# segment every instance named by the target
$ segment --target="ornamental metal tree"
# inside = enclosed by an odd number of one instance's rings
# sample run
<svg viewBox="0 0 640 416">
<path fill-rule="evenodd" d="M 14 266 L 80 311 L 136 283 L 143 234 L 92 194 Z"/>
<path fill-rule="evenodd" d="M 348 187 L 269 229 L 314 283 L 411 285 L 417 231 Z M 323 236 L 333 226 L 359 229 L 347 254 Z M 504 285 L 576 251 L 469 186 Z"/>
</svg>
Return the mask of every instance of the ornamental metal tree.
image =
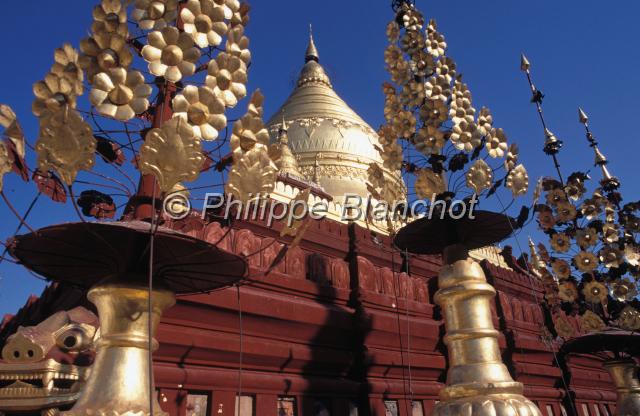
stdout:
<svg viewBox="0 0 640 416">
<path fill-rule="evenodd" d="M 549 237 L 549 248 L 542 242 L 536 246 L 531 240 L 530 247 L 533 268 L 544 284 L 546 303 L 551 314 L 555 334 L 564 340 L 563 351 L 602 355 L 618 390 L 617 414 L 622 415 L 640 414 L 640 384 L 637 379 L 637 365 L 632 358 L 640 353 L 640 343 L 637 333 L 640 329 L 640 318 L 638 294 L 638 278 L 640 274 L 640 247 L 637 240 L 640 229 L 640 202 L 623 203 L 619 180 L 606 168 L 609 162 L 600 150 L 589 125 L 589 118 L 582 109 L 578 109 L 578 120 L 584 127 L 588 145 L 593 149 L 595 158 L 594 166 L 601 171 L 601 180 L 588 191 L 590 176 L 588 171 L 573 172 L 565 179 L 557 161 L 563 143 L 549 130 L 542 108 L 544 95 L 533 83 L 530 61 L 523 55 L 521 59 L 521 69 L 526 75 L 545 135 L 543 151 L 552 158 L 557 176 L 543 179 L 545 202 L 535 206 L 539 228 Z"/>
<path fill-rule="evenodd" d="M 395 19 L 387 26 L 387 35 L 391 43 L 385 52 L 385 61 L 393 83 L 384 84 L 386 124 L 380 128 L 381 153 L 385 167 L 391 170 L 403 170 L 414 184 L 415 194 L 410 194 L 410 199 L 431 199 L 431 214 L 415 218 L 397 232 L 394 242 L 401 250 L 418 254 L 442 254 L 445 263 L 439 275 L 439 290 L 434 297 L 444 313 L 446 329 L 445 342 L 449 349 L 449 368 L 446 387 L 440 393 L 441 400 L 434 409 L 434 415 L 541 415 L 539 409 L 522 395 L 523 385 L 513 380 L 501 358 L 497 340 L 499 334 L 492 324 L 490 304 L 496 292 L 487 282 L 481 267 L 469 257 L 469 250 L 497 243 L 510 235 L 527 220 L 529 209 L 523 208 L 517 221 L 503 214 L 512 203 L 502 205 L 501 213 L 485 211 L 461 212 L 461 205 L 453 203 L 456 198 L 463 200 L 467 206 L 493 198 L 502 204 L 499 194 L 505 186 L 513 198 L 526 194 L 528 189 L 528 175 L 523 165 L 517 163 L 518 151 L 516 144 L 507 145 L 505 130 L 493 126 L 493 117 L 486 107 L 477 112 L 473 106 L 471 93 L 452 59 L 446 53 L 446 42 L 433 19 L 425 25 L 424 16 L 408 1 L 398 1 L 394 3 Z M 390 202 L 395 197 L 393 185 L 385 181 L 379 166 L 371 165 L 369 188 L 376 199 Z"/>
<path fill-rule="evenodd" d="M 263 98 L 258 91 L 252 95 L 246 114 L 234 122 L 229 141 L 226 112 L 246 96 L 247 71 L 251 60 L 249 41 L 244 32 L 249 20 L 247 5 L 235 0 L 141 0 L 134 1 L 103 0 L 94 8 L 90 36 L 80 42 L 80 53 L 67 44 L 55 51 L 53 66 L 43 80 L 34 84 L 33 112 L 40 122 L 40 134 L 34 146 L 27 142 L 13 111 L 7 106 L 0 106 L 0 120 L 6 140 L 0 143 L 0 195 L 30 233 L 12 238 L 6 248 L 23 265 L 48 279 L 67 282 L 89 288 L 88 298 L 97 305 L 102 324 L 94 367 L 80 400 L 67 414 L 161 414 L 153 386 L 151 351 L 158 346 L 152 338 L 162 310 L 174 303 L 174 294 L 208 291 L 234 284 L 246 276 L 246 260 L 213 245 L 179 232 L 185 224 L 174 218 L 190 218 L 187 208 L 190 190 L 224 186 L 235 198 L 243 200 L 273 189 L 277 169 L 267 153 L 268 133 L 263 124 Z M 27 180 L 30 172 L 40 192 L 61 203 L 69 198 L 82 221 L 33 230 L 2 191 L 2 177 L 13 170 Z M 201 174 L 216 178 L 213 184 L 187 188 L 184 183 L 195 181 Z M 33 149 L 37 157 L 37 169 L 30 171 L 25 162 L 25 148 Z M 137 170 L 141 178 L 136 186 L 132 178 Z M 85 216 L 98 218 L 100 222 L 87 222 Z M 80 97 L 88 90 L 88 102 Z M 77 187 L 86 188 L 76 197 Z M 119 215 L 120 221 L 106 221 Z M 104 162 L 98 165 L 96 155 Z"/>
</svg>

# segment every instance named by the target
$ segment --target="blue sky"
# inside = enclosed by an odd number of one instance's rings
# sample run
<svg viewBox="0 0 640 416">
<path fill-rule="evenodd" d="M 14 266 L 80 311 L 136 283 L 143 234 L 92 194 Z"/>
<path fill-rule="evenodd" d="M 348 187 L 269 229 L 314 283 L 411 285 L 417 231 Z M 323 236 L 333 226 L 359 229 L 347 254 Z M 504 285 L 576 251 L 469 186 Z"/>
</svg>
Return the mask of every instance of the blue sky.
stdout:
<svg viewBox="0 0 640 416">
<path fill-rule="evenodd" d="M 435 18 L 449 45 L 449 53 L 456 61 L 474 95 L 474 105 L 491 107 L 496 125 L 505 129 L 511 141 L 518 142 L 531 178 L 551 173 L 551 161 L 541 153 L 543 138 L 524 76 L 519 70 L 519 55 L 523 50 L 530 58 L 536 83 L 546 95 L 545 110 L 551 128 L 566 144 L 559 158 L 565 173 L 590 168 L 593 157 L 577 119 L 577 106 L 581 105 L 590 115 L 592 128 L 611 164 L 610 170 L 621 179 L 627 199 L 637 199 L 640 188 L 634 176 L 639 151 L 636 124 L 640 91 L 640 50 L 637 46 L 640 33 L 637 17 L 640 13 L 640 3 L 618 0 L 609 1 L 543 0 L 528 2 L 510 0 L 439 2 L 418 0 L 418 6 L 428 18 Z M 249 30 L 254 61 L 250 71 L 250 89 L 261 88 L 266 98 L 267 119 L 288 96 L 302 64 L 307 41 L 308 25 L 312 23 L 322 63 L 329 73 L 337 91 L 357 112 L 375 128 L 382 122 L 383 99 L 380 86 L 387 78 L 383 61 L 386 23 L 393 17 L 388 1 L 372 0 L 253 0 Z M 52 63 L 52 51 L 66 41 L 78 45 L 90 26 L 93 1 L 67 0 L 60 2 L 30 0 L 5 4 L 0 46 L 4 58 L 0 70 L 3 87 L 0 91 L 0 102 L 13 105 L 31 141 L 36 139 L 37 122 L 30 112 L 32 98 L 31 85 L 42 78 Z M 0 315 L 14 311 L 24 303 L 30 293 L 39 294 L 44 284 L 19 268 L 5 262 L 0 267 Z M 22 184 L 11 174 L 5 178 L 5 191 L 20 210 L 24 210 L 35 194 L 33 184 Z M 46 225 L 72 207 L 62 207 L 43 201 L 30 223 L 35 226 Z M 4 205 L 0 205 L 0 238 L 13 235 L 17 222 Z"/>
</svg>

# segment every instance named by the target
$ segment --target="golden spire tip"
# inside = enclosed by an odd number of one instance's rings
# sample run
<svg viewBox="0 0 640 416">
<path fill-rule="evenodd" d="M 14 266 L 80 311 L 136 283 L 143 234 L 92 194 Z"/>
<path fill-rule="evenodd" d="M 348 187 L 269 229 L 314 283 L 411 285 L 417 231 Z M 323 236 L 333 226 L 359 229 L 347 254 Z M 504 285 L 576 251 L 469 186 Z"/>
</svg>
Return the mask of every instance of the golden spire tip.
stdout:
<svg viewBox="0 0 640 416">
<path fill-rule="evenodd" d="M 318 62 L 319 60 L 319 55 L 316 47 L 315 44 L 313 36 L 313 29 L 311 23 L 309 26 L 309 44 L 306 52 L 305 59 L 306 62 L 313 61 L 311 60 Z"/>
<path fill-rule="evenodd" d="M 581 124 L 586 125 L 588 124 L 588 121 L 589 119 L 587 115 L 583 110 L 583 109 L 579 107 L 578 109 L 579 111 L 579 120 Z"/>
<path fill-rule="evenodd" d="M 521 55 L 521 62 L 520 67 L 523 72 L 527 72 L 529 71 L 531 66 L 529 61 L 523 52 Z"/>
</svg>

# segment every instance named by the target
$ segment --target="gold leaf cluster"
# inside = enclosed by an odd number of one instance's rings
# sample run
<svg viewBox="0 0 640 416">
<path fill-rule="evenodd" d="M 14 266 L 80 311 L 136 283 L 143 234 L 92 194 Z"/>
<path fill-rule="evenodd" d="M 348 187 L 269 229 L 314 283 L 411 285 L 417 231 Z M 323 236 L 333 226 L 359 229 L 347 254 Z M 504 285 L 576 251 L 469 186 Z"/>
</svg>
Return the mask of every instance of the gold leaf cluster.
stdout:
<svg viewBox="0 0 640 416">
<path fill-rule="evenodd" d="M 40 135 L 35 147 L 37 155 L 39 169 L 45 172 L 49 170 L 56 171 L 64 183 L 71 186 L 80 170 L 89 170 L 93 167 L 95 160 L 96 143 L 91 126 L 86 123 L 78 112 L 69 106 L 65 106 L 60 110 L 50 114 L 41 119 Z"/>
<path fill-rule="evenodd" d="M 161 128 L 154 128 L 148 132 L 140 151 L 139 162 L 139 167 L 142 174 L 151 174 L 156 177 L 159 187 L 164 192 L 170 192 L 179 182 L 190 182 L 197 179 L 205 160 L 202 150 L 200 141 L 196 136 L 191 126 L 180 117 L 176 117 L 164 123 Z"/>
</svg>

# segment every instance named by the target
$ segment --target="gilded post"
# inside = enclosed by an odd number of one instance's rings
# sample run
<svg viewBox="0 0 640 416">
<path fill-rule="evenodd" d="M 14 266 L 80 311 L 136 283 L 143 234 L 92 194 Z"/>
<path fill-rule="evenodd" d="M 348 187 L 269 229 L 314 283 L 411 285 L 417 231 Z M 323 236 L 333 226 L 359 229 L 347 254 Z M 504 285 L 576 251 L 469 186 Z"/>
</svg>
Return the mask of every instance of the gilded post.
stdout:
<svg viewBox="0 0 640 416">
<path fill-rule="evenodd" d="M 640 382 L 638 379 L 638 366 L 631 358 L 626 360 L 615 360 L 606 362 L 604 366 L 609 373 L 613 381 L 617 391 L 616 416 L 635 416 L 640 415 Z"/>
<path fill-rule="evenodd" d="M 152 293 L 152 332 L 148 334 L 148 290 L 142 286 L 128 285 L 124 283 L 110 283 L 96 286 L 88 292 L 88 299 L 96 305 L 100 319 L 100 337 L 96 342 L 96 358 L 89 378 L 79 399 L 71 410 L 61 413 L 66 416 L 94 415 L 98 416 L 107 415 L 115 416 L 134 414 L 142 416 L 149 415 L 149 391 L 153 391 L 149 386 L 154 383 L 149 378 L 148 367 L 150 363 L 148 354 L 149 336 L 153 337 L 157 328 L 162 311 L 175 303 L 175 295 L 170 291 L 155 289 Z M 155 399 L 153 415 L 166 415 Z M 159 344 L 153 340 L 154 350 Z"/>
<path fill-rule="evenodd" d="M 514 381 L 502 360 L 498 343 L 499 332 L 495 328 L 493 324 L 490 305 L 496 294 L 495 289 L 488 283 L 480 265 L 468 257 L 468 252 L 459 246 L 452 246 L 445 249 L 444 257 L 447 264 L 441 269 L 439 276 L 439 289 L 434 298 L 443 311 L 446 330 L 444 341 L 448 348 L 449 364 L 446 386 L 440 393 L 441 402 L 437 404 L 433 412 L 433 416 L 456 416 L 460 415 L 487 416 L 515 415 L 526 416 L 542 416 L 536 405 L 523 396 L 523 384 Z"/>
</svg>

